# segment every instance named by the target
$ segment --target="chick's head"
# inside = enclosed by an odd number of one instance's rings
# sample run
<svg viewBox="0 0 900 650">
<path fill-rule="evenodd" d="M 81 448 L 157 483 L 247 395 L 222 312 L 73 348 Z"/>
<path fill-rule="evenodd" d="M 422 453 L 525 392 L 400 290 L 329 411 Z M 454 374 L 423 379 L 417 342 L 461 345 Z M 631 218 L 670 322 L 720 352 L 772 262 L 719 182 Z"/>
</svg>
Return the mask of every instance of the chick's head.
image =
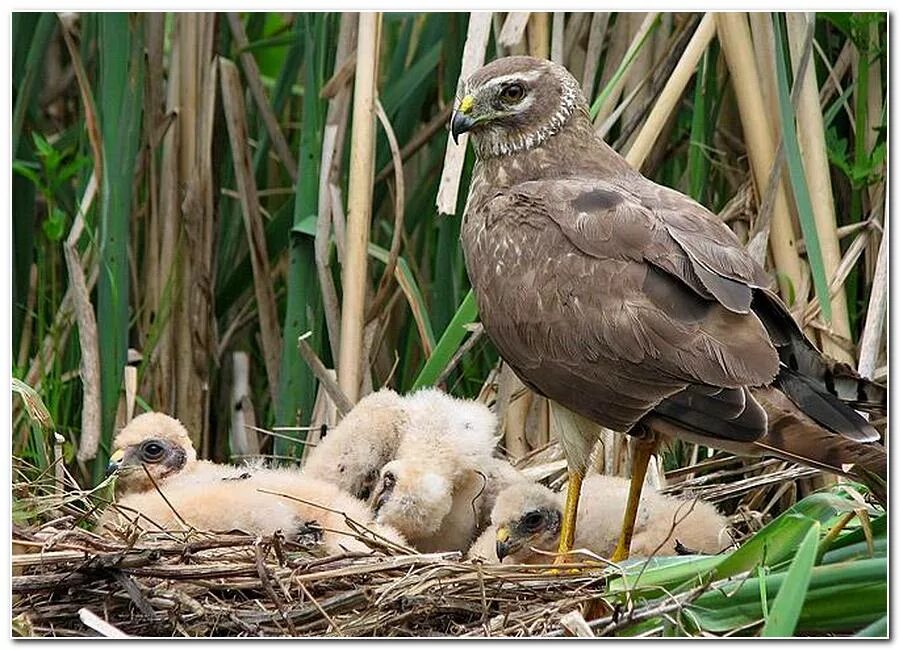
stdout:
<svg viewBox="0 0 900 650">
<path fill-rule="evenodd" d="M 496 556 L 502 563 L 506 557 L 513 563 L 546 562 L 550 559 L 535 554 L 532 549 L 552 550 L 558 541 L 561 527 L 562 513 L 559 495 L 539 484 L 525 483 L 518 483 L 502 491 L 498 496 L 491 514 L 492 525 L 495 531 Z"/>
<path fill-rule="evenodd" d="M 377 522 L 394 527 L 411 541 L 431 535 L 437 531 L 452 507 L 452 484 L 440 471 L 426 463 L 409 460 L 394 460 L 384 466 L 371 499 L 371 503 Z"/>
<path fill-rule="evenodd" d="M 196 453 L 188 433 L 180 421 L 162 413 L 150 412 L 138 416 L 122 429 L 115 439 L 107 473 L 117 472 L 117 491 L 121 493 L 143 491 L 151 488 L 168 477 L 181 471 L 196 460 Z"/>
</svg>

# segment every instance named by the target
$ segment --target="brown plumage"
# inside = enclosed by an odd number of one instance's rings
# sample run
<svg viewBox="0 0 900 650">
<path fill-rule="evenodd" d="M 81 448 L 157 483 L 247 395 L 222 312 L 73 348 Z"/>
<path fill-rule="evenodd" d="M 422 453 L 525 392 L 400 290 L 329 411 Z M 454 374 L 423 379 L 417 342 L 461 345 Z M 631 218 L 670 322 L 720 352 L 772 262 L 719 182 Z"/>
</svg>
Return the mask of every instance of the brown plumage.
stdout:
<svg viewBox="0 0 900 650">
<path fill-rule="evenodd" d="M 877 432 L 851 407 L 885 411 L 885 388 L 859 378 L 849 367 L 826 360 L 803 334 L 779 299 L 767 289 L 769 278 L 717 216 L 687 196 L 642 177 L 594 133 L 585 100 L 576 81 L 562 66 L 529 57 L 510 57 L 487 64 L 465 81 L 465 95 L 451 125 L 454 134 L 469 131 L 477 156 L 462 231 L 463 250 L 485 329 L 504 359 L 528 386 L 571 410 L 609 428 L 638 435 L 660 422 L 668 433 L 750 455 L 765 453 L 859 477 L 854 462 L 883 477 L 886 457 Z M 583 471 L 593 440 L 562 440 L 572 468 Z"/>
<path fill-rule="evenodd" d="M 746 454 L 772 454 L 863 479 L 883 498 L 885 455 L 877 431 L 852 408 L 886 411 L 885 389 L 859 378 L 850 368 L 826 360 L 803 334 L 779 299 L 766 288 L 770 281 L 762 268 L 745 252 L 736 236 L 711 212 L 687 196 L 646 179 L 594 133 L 586 101 L 576 80 L 561 65 L 528 57 L 509 57 L 485 65 L 461 85 L 464 93 L 450 122 L 453 137 L 470 131 L 476 157 L 461 234 L 466 263 L 484 327 L 500 354 L 525 384 L 559 404 L 555 418 L 571 420 L 573 412 L 606 427 L 644 438 L 635 448 L 632 485 L 615 560 L 627 557 L 646 467 L 660 431 Z M 569 484 L 559 548 L 560 562 L 574 542 L 580 488 L 595 437 L 575 426 L 562 426 L 560 439 L 569 465 Z M 788 411 L 766 412 L 772 402 L 754 391 L 778 391 L 792 403 Z M 840 456 L 851 461 L 837 466 L 832 460 Z"/>
</svg>

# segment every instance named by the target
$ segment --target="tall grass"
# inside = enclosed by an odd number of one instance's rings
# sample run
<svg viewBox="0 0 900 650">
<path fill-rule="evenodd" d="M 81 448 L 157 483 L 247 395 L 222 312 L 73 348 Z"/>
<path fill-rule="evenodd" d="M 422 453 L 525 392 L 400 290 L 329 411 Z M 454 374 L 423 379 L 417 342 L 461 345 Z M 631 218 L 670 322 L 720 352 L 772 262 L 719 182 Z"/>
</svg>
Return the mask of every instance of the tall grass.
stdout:
<svg viewBox="0 0 900 650">
<path fill-rule="evenodd" d="M 259 438 L 263 455 L 300 457 L 307 428 L 334 422 L 333 401 L 321 380 L 324 371 L 351 399 L 386 384 L 402 391 L 438 382 L 456 395 L 498 400 L 509 446 L 521 454 L 535 453 L 554 435 L 543 399 L 526 399 L 510 373 L 494 373 L 499 357 L 480 331 L 458 240 L 473 155 L 452 147 L 445 127 L 463 66 L 508 54 L 533 52 L 559 59 L 584 81 L 598 131 L 648 176 L 691 195 L 720 214 L 772 273 L 794 314 L 831 355 L 886 378 L 884 251 L 887 88 L 885 14 L 814 14 L 812 24 L 799 15 L 555 14 L 390 13 L 369 17 L 346 14 L 13 14 L 13 375 L 39 391 L 60 434 L 74 475 L 87 485 L 101 479 L 114 429 L 126 419 L 125 401 L 174 413 L 188 425 L 204 456 L 229 459 L 234 409 L 251 410 L 261 428 L 290 427 L 286 435 Z M 82 440 L 82 410 L 96 386 L 82 387 L 82 351 L 92 344 L 99 350 L 102 421 L 96 455 L 72 459 Z M 14 412 L 14 453 L 39 468 L 47 466 L 52 444 L 18 406 Z M 98 326 L 98 341 L 78 323 L 74 279 L 64 263 L 63 242 L 73 233 L 74 250 Z M 233 404 L 234 352 L 249 354 L 249 395 Z M 704 450 L 677 443 L 664 462 L 670 472 L 700 460 Z M 305 333 L 306 351 L 321 360 L 311 368 L 297 346 Z M 136 368 L 136 390 L 125 390 L 127 364 Z M 93 173 L 100 182 L 96 199 L 89 190 Z"/>
</svg>

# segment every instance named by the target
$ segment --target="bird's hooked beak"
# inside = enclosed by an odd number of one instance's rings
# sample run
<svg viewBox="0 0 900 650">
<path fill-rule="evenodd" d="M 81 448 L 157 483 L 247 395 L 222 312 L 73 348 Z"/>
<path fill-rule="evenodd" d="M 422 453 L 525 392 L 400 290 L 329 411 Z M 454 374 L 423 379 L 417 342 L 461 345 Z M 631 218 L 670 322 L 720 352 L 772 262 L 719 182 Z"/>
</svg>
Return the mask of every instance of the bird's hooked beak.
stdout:
<svg viewBox="0 0 900 650">
<path fill-rule="evenodd" d="M 498 561 L 502 563 L 503 559 L 516 550 L 511 540 L 508 528 L 504 527 L 499 527 L 496 533 L 496 539 L 495 548 L 498 560 Z"/>
<path fill-rule="evenodd" d="M 124 450 L 118 449 L 110 456 L 108 464 L 106 470 L 106 475 L 107 477 L 116 472 L 119 468 L 124 457 Z"/>
<path fill-rule="evenodd" d="M 474 97 L 471 95 L 466 95 L 461 101 L 459 105 L 452 115 L 450 126 L 451 134 L 455 143 L 458 144 L 458 140 L 460 135 L 469 131 L 476 125 L 477 121 L 470 116 L 474 103 Z"/>
</svg>

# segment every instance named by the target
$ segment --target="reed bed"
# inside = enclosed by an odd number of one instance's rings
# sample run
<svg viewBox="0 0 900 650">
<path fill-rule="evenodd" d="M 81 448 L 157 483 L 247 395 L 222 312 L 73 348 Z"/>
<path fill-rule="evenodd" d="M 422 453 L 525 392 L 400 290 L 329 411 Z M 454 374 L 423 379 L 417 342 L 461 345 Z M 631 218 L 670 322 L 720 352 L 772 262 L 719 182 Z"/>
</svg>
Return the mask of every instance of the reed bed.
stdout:
<svg viewBox="0 0 900 650">
<path fill-rule="evenodd" d="M 583 84 L 597 132 L 648 177 L 688 194 L 719 214 L 766 269 L 791 312 L 823 350 L 878 381 L 887 380 L 887 259 L 886 214 L 887 24 L 886 13 L 650 13 L 605 12 L 84 14 L 15 13 L 12 20 L 13 390 L 14 511 L 23 542 L 45 546 L 46 567 L 22 558 L 22 575 L 74 575 L 88 588 L 17 592 L 19 629 L 38 634 L 89 633 L 77 614 L 81 605 L 130 634 L 285 634 L 455 634 L 653 634 L 675 630 L 693 634 L 762 633 L 770 612 L 713 624 L 695 611 L 690 623 L 670 613 L 714 596 L 673 589 L 671 600 L 622 601 L 616 614 L 566 618 L 577 604 L 540 572 L 479 568 L 450 556 L 400 560 L 395 554 L 327 560 L 329 570 L 358 570 L 354 605 L 315 619 L 315 605 L 352 592 L 327 578 L 313 584 L 291 576 L 314 559 L 298 548 L 293 566 L 276 557 L 274 539 L 213 548 L 189 560 L 200 567 L 228 563 L 236 584 L 197 601 L 199 579 L 150 574 L 157 566 L 186 567 L 185 541 L 134 540 L 135 548 L 166 548 L 131 579 L 145 592 L 165 592 L 142 613 L 123 582 L 81 568 L 137 552 L 84 532 L 86 511 L 64 512 L 102 484 L 113 433 L 137 412 L 156 408 L 184 421 L 201 456 L 223 462 L 254 458 L 293 463 L 362 395 L 387 384 L 401 392 L 432 385 L 490 404 L 500 418 L 501 451 L 535 477 L 558 488 L 564 473 L 547 401 L 524 388 L 483 335 L 457 238 L 474 157 L 445 132 L 459 78 L 498 56 L 532 53 L 564 63 Z M 650 477 L 663 490 L 711 499 L 729 515 L 746 543 L 831 482 L 818 473 L 778 461 L 738 458 L 677 442 L 663 452 Z M 593 470 L 629 475 L 626 438 L 606 430 Z M 831 628 L 796 618 L 798 631 L 852 633 L 878 621 L 862 616 Z M 398 589 L 426 585 L 404 619 Z M 566 586 L 600 585 L 604 576 L 560 578 Z M 283 579 L 289 598 L 256 570 L 259 549 L 266 575 Z M 823 545 L 838 520 L 822 517 L 816 530 Z M 201 616 L 165 589 L 219 613 Z M 851 484 L 830 488 L 861 506 Z M 70 505 L 36 506 L 35 493 Z M 878 615 L 884 611 L 880 600 L 858 597 Z"/>
</svg>

